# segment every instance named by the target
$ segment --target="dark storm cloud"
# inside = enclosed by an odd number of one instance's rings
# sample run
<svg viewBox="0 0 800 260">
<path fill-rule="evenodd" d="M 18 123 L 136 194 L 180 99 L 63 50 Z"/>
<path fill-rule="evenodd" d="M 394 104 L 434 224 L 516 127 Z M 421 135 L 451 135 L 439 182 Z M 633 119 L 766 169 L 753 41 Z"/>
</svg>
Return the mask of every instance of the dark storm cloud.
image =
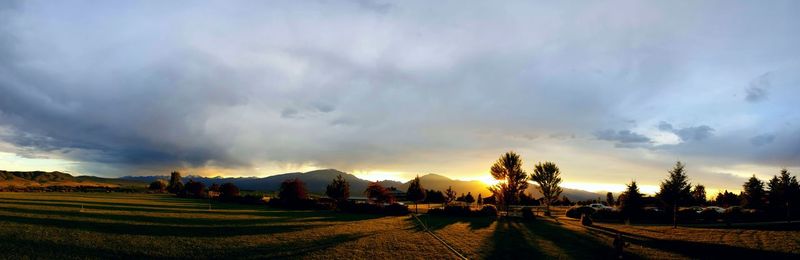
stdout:
<svg viewBox="0 0 800 260">
<path fill-rule="evenodd" d="M 798 96 L 796 87 L 798 38 L 792 8 L 759 4 L 726 4 L 722 13 L 719 6 L 707 3 L 681 5 L 622 2 L 584 4 L 507 2 L 502 5 L 486 3 L 450 3 L 353 1 L 242 3 L 237 6 L 220 3 L 157 2 L 153 4 L 127 3 L 91 3 L 24 1 L 0 12 L 0 126 L 9 129 L 0 140 L 15 146 L 21 155 L 34 156 L 38 152 L 88 164 L 94 169 L 165 168 L 181 165 L 247 169 L 270 164 L 302 164 L 349 169 L 381 169 L 389 162 L 415 170 L 441 165 L 435 158 L 453 164 L 474 153 L 543 147 L 542 142 L 566 146 L 579 155 L 598 147 L 585 137 L 609 141 L 620 147 L 656 147 L 656 137 L 629 124 L 658 124 L 659 130 L 676 134 L 685 143 L 656 151 L 667 159 L 679 154 L 728 158 L 743 163 L 772 163 L 797 157 L 796 138 L 770 122 L 797 121 L 790 98 Z M 760 132 L 775 133 L 777 142 L 759 147 L 759 155 L 736 149 Z M 732 100 L 719 97 L 742 93 L 742 82 L 751 82 L 746 100 L 775 102 L 775 106 L 745 106 L 739 97 Z M 769 70 L 769 79 L 751 80 Z M 643 159 L 630 157 L 633 164 Z"/>
<path fill-rule="evenodd" d="M 652 142 L 649 138 L 643 135 L 633 132 L 629 130 L 621 130 L 617 131 L 611 130 L 602 130 L 604 131 L 599 131 L 594 134 L 597 139 L 602 140 L 615 142 L 615 146 L 628 148 L 651 144 Z"/>
</svg>

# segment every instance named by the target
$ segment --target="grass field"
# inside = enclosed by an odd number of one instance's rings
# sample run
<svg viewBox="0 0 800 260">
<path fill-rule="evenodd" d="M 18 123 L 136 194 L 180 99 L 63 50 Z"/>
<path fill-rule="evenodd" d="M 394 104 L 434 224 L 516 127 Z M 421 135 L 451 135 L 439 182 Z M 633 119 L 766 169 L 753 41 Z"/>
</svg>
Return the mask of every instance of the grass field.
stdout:
<svg viewBox="0 0 800 260">
<path fill-rule="evenodd" d="M 209 212 L 207 202 L 201 200 L 181 199 L 166 195 L 109 193 L 0 193 L 0 258 L 14 259 L 33 258 L 139 258 L 269 258 L 286 257 L 309 258 L 454 258 L 452 254 L 430 235 L 420 231 L 408 217 L 382 217 L 370 215 L 337 214 L 332 212 L 271 210 L 264 207 L 226 204 L 212 204 Z"/>
</svg>

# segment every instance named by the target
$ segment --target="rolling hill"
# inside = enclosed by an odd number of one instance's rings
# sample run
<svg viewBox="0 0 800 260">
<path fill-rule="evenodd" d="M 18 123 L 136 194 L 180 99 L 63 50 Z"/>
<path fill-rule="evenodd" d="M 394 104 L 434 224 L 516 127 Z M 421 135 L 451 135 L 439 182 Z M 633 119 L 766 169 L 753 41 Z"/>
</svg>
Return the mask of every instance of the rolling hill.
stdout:
<svg viewBox="0 0 800 260">
<path fill-rule="evenodd" d="M 0 187 L 7 187 L 11 186 L 20 187 L 49 187 L 53 186 L 76 187 L 80 186 L 89 187 L 105 187 L 110 188 L 128 186 L 143 186 L 148 183 L 138 181 L 112 178 L 104 178 L 92 176 L 72 176 L 71 174 L 55 171 L 56 172 L 33 171 L 6 171 L 0 170 Z"/>
</svg>

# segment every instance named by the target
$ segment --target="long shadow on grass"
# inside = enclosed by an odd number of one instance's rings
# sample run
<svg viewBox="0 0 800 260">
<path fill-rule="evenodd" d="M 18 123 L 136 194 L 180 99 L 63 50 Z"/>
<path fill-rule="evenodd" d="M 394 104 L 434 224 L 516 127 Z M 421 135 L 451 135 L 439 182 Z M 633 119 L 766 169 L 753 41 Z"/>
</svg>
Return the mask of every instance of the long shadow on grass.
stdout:
<svg viewBox="0 0 800 260">
<path fill-rule="evenodd" d="M 184 205 L 172 203 L 151 204 L 135 203 L 109 202 L 88 201 L 72 200 L 49 200 L 31 199 L 9 198 L 0 198 L 0 202 L 4 203 L 7 202 L 13 202 L 34 203 L 38 204 L 45 203 L 62 203 L 105 206 L 105 205 L 127 207 L 151 208 L 176 209 L 185 209 L 194 210 L 207 208 L 207 204 L 198 201 L 186 200 L 184 204 L 194 203 L 190 205 Z"/>
<path fill-rule="evenodd" d="M 169 213 L 192 213 L 215 214 L 221 214 L 225 215 L 232 214 L 239 214 L 235 212 L 207 211 L 207 208 L 183 209 L 169 209 L 160 207 L 138 206 L 121 206 L 110 203 L 94 203 L 72 202 L 56 202 L 34 201 L 28 201 L 24 202 L 18 201 L 5 201 L 0 198 L 0 204 L 8 204 L 32 206 L 70 207 L 77 210 L 81 208 L 114 211 L 137 211 L 146 212 Z"/>
<path fill-rule="evenodd" d="M 424 215 L 420 215 L 419 218 L 431 231 L 439 230 L 456 223 L 467 223 L 471 231 L 472 230 L 483 229 L 488 227 L 497 220 L 493 218 L 481 217 L 458 217 L 436 216 L 426 214 Z M 410 221 L 415 221 L 413 217 L 412 217 L 407 220 Z"/>
<path fill-rule="evenodd" d="M 226 258 L 300 258 L 304 256 L 312 255 L 317 252 L 323 252 L 315 257 L 333 258 L 334 256 L 326 254 L 326 250 L 346 242 L 353 241 L 369 236 L 366 234 L 341 234 L 339 235 L 333 235 L 320 239 L 310 241 L 305 238 L 298 238 L 292 241 L 273 245 L 252 247 L 248 248 L 239 248 L 227 251 L 220 255 Z"/>
<path fill-rule="evenodd" d="M 103 249 L 83 247 L 74 245 L 68 245 L 42 240 L 26 240 L 13 237 L 4 237 L 0 242 L 0 251 L 2 251 L 0 258 L 17 259 L 62 259 L 66 258 L 83 259 L 95 258 L 100 259 L 147 259 L 155 257 L 142 254 L 134 254 L 127 252 L 122 252 Z"/>
<path fill-rule="evenodd" d="M 76 210 L 72 211 L 65 211 L 43 210 L 22 208 L 6 207 L 0 206 L 0 211 L 37 215 L 45 217 L 50 216 L 86 218 L 119 221 L 144 222 L 148 223 L 168 225 L 249 225 L 255 225 L 273 222 L 276 220 L 268 219 L 233 219 L 211 218 L 201 218 L 193 217 L 189 218 L 177 216 L 173 217 L 148 216 L 140 215 L 127 215 L 109 214 L 87 211 L 81 212 Z"/>
<path fill-rule="evenodd" d="M 195 237 L 225 237 L 245 235 L 253 235 L 272 234 L 290 232 L 319 227 L 330 226 L 321 224 L 289 225 L 284 224 L 280 225 L 271 225 L 249 226 L 238 225 L 190 226 L 171 226 L 139 224 L 117 223 L 107 223 L 79 220 L 74 220 L 47 218 L 37 218 L 5 215 L 0 217 L 0 221 L 13 222 L 17 223 L 88 231 L 112 234 L 143 235 L 152 236 L 172 236 Z"/>
<path fill-rule="evenodd" d="M 729 245 L 720 244 L 679 240 L 668 240 L 656 239 L 626 232 L 607 227 L 595 226 L 597 228 L 608 231 L 623 234 L 626 238 L 626 242 L 642 246 L 679 254 L 690 258 L 699 259 L 796 259 L 800 258 L 800 254 L 795 254 L 754 249 Z"/>
</svg>

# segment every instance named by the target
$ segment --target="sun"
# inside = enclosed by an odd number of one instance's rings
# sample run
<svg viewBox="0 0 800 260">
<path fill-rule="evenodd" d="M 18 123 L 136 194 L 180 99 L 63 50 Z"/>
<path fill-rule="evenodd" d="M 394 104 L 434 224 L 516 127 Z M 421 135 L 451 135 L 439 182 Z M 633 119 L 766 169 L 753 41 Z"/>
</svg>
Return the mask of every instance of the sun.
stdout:
<svg viewBox="0 0 800 260">
<path fill-rule="evenodd" d="M 499 183 L 500 183 L 500 181 L 495 179 L 490 176 L 483 176 L 485 177 L 481 177 L 479 180 L 486 184 L 488 186 L 493 186 Z"/>
</svg>

